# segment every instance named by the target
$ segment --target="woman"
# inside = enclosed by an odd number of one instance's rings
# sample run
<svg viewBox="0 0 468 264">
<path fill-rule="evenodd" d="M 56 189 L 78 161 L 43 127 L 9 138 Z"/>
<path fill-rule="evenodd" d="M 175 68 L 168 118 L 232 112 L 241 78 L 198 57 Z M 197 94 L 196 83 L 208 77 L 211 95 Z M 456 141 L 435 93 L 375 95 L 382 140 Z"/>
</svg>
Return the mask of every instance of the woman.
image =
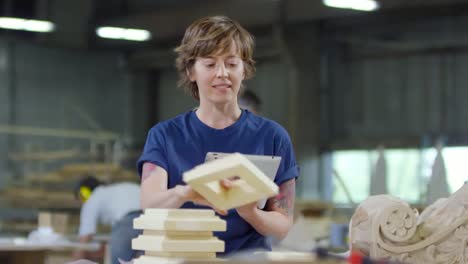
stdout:
<svg viewBox="0 0 468 264">
<path fill-rule="evenodd" d="M 225 241 L 225 254 L 231 254 L 241 250 L 252 249 L 271 249 L 265 236 L 274 236 L 279 239 L 284 238 L 292 224 L 292 215 L 295 192 L 295 179 L 299 173 L 290 139 L 285 129 L 276 123 L 239 108 L 238 97 L 242 88 L 242 81 L 253 76 L 255 69 L 252 57 L 253 49 L 253 38 L 241 25 L 229 18 L 222 16 L 201 18 L 188 27 L 181 43 L 175 50 L 178 55 L 176 64 L 180 77 L 180 82 L 199 103 L 199 107 L 172 119 L 155 125 L 149 132 L 143 152 L 137 164 L 141 179 L 141 199 L 143 208 L 201 208 L 200 204 L 209 205 L 199 194 L 183 183 L 182 178 L 183 172 L 203 163 L 207 152 L 241 153 L 245 154 L 281 156 L 282 160 L 275 179 L 280 191 L 278 196 L 269 199 L 264 209 L 260 209 L 253 203 L 230 210 L 221 217 L 227 221 L 227 231 L 214 234 Z M 221 182 L 226 188 L 230 188 L 230 180 Z"/>
</svg>

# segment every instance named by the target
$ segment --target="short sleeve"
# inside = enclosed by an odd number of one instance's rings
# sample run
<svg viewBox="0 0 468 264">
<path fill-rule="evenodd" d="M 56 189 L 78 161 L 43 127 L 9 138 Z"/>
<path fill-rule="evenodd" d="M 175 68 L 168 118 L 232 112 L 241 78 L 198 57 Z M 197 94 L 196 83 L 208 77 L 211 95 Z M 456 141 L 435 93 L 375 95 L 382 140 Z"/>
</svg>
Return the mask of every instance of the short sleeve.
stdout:
<svg viewBox="0 0 468 264">
<path fill-rule="evenodd" d="M 161 126 L 157 125 L 150 130 L 147 137 L 143 151 L 140 157 L 137 162 L 137 168 L 139 176 L 141 177 L 143 164 L 146 162 L 149 162 L 161 167 L 167 171 L 168 171 L 168 164 L 166 152 L 165 141 L 163 130 Z"/>
<path fill-rule="evenodd" d="M 278 186 L 287 181 L 291 179 L 299 177 L 299 167 L 297 164 L 292 144 L 290 138 L 285 131 L 285 135 L 282 137 L 281 144 L 279 144 L 279 149 L 276 155 L 281 156 L 281 160 L 279 168 L 274 181 Z"/>
</svg>

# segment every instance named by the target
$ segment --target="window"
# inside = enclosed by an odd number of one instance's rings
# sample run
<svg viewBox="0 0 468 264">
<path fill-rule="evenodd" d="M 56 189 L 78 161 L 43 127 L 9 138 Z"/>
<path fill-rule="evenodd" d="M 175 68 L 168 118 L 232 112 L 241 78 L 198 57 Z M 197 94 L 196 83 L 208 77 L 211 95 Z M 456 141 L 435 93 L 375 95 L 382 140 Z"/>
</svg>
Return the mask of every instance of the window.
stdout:
<svg viewBox="0 0 468 264">
<path fill-rule="evenodd" d="M 426 191 L 426 187 L 432 172 L 432 166 L 436 156 L 436 151 L 434 147 L 427 149 L 388 149 L 384 151 L 387 165 L 387 188 L 389 193 L 406 201 L 412 203 L 424 203 L 424 195 Z M 378 152 L 374 150 L 347 150 L 345 151 L 336 151 L 332 153 L 332 166 L 337 172 L 348 189 L 351 197 L 354 202 L 359 203 L 369 196 L 370 179 L 374 165 L 378 156 Z M 457 190 L 468 180 L 468 147 L 446 147 L 443 151 L 443 155 L 445 163 L 447 179 L 451 193 Z M 333 202 L 340 204 L 349 204 L 350 202 L 342 186 L 335 176 L 333 178 Z"/>
<path fill-rule="evenodd" d="M 368 195 L 369 191 L 371 164 L 371 151 L 359 150 L 351 150 L 349 151 L 337 151 L 332 154 L 332 167 L 334 168 L 348 190 L 351 197 L 354 202 L 359 202 L 365 199 Z M 350 202 L 343 187 L 334 175 L 333 180 L 334 191 L 333 194 L 333 202 L 340 204 L 349 204 Z"/>
</svg>

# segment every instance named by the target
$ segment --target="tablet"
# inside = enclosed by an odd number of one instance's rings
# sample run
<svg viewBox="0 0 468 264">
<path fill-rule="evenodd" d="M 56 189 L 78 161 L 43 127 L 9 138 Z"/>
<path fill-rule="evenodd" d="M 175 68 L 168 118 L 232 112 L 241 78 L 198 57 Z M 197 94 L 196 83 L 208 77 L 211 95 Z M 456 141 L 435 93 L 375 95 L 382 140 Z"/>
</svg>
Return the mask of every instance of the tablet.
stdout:
<svg viewBox="0 0 468 264">
<path fill-rule="evenodd" d="M 251 155 L 241 154 L 245 157 L 250 161 L 267 176 L 273 181 L 274 181 L 278 169 L 281 161 L 281 157 L 279 156 L 255 155 Z M 227 156 L 233 153 L 210 152 L 208 152 L 205 156 L 205 162 L 207 162 Z M 258 208 L 263 209 L 266 203 L 266 199 L 258 201 Z"/>
</svg>

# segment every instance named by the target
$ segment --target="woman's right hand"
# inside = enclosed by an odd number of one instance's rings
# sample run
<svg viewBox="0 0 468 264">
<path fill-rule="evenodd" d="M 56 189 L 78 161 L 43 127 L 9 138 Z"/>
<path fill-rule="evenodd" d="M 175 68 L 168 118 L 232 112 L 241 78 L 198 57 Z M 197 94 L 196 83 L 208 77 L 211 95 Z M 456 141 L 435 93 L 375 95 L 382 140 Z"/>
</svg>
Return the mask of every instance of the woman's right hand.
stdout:
<svg viewBox="0 0 468 264">
<path fill-rule="evenodd" d="M 179 194 L 182 197 L 187 201 L 188 201 L 192 202 L 196 204 L 210 207 L 218 213 L 218 214 L 223 215 L 227 215 L 227 211 L 216 208 L 215 206 L 208 201 L 201 195 L 192 188 L 191 186 L 187 185 L 180 185 L 178 186 L 177 186 Z"/>
</svg>

